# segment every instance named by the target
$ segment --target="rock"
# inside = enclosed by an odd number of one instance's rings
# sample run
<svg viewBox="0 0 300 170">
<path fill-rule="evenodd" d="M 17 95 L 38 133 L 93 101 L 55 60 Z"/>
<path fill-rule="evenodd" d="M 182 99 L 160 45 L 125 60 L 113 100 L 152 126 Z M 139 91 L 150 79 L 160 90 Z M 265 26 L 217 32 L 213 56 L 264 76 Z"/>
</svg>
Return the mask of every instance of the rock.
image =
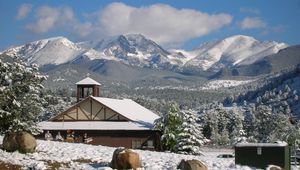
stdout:
<svg viewBox="0 0 300 170">
<path fill-rule="evenodd" d="M 131 150 L 129 149 L 119 148 L 114 151 L 113 156 L 111 163 L 111 167 L 114 169 L 119 169 L 117 170 L 124 169 L 134 169 L 141 168 L 140 158 L 139 157 L 138 153 L 134 152 Z"/>
<path fill-rule="evenodd" d="M 208 170 L 207 166 L 205 164 L 198 160 L 182 160 L 178 166 L 177 168 L 181 170 Z"/>
<path fill-rule="evenodd" d="M 3 140 L 3 149 L 10 152 L 18 151 L 22 153 L 30 153 L 35 152 L 35 150 L 37 145 L 36 140 L 32 135 L 26 132 L 18 132 L 16 133 L 12 133 L 6 134 Z"/>
<path fill-rule="evenodd" d="M 21 132 L 16 136 L 16 140 L 18 144 L 18 150 L 23 153 L 31 153 L 35 152 L 36 146 L 37 146 L 36 139 L 30 134 L 26 132 Z"/>
<path fill-rule="evenodd" d="M 9 152 L 13 152 L 17 150 L 18 148 L 18 144 L 16 140 L 16 133 L 8 133 L 10 134 L 6 134 L 3 139 L 3 141 L 2 148 L 7 151 Z"/>
<path fill-rule="evenodd" d="M 284 170 L 280 167 L 275 165 L 267 165 L 269 166 L 265 169 L 268 170 Z"/>
</svg>

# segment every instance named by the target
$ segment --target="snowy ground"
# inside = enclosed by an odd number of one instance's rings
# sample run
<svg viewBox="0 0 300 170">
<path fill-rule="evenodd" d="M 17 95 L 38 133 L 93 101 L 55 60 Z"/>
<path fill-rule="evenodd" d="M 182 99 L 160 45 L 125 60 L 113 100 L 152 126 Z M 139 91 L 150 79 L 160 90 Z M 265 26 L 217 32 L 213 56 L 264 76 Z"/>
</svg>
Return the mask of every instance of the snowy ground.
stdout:
<svg viewBox="0 0 300 170">
<path fill-rule="evenodd" d="M 19 165 L 25 169 L 32 168 L 36 170 L 51 169 L 82 169 L 86 170 L 105 169 L 111 169 L 104 165 L 111 161 L 113 151 L 116 149 L 112 147 L 97 146 L 82 144 L 76 144 L 60 142 L 38 140 L 37 152 L 30 154 L 21 154 L 17 152 L 9 153 L 0 149 L 0 163 L 3 162 L 15 165 Z M 210 149 L 204 148 L 203 151 L 205 155 L 203 156 L 199 156 L 185 155 L 170 153 L 135 150 L 140 155 L 143 167 L 147 170 L 175 170 L 177 166 L 182 159 L 195 159 L 200 160 L 206 164 L 210 170 L 232 170 L 236 169 L 241 170 L 250 170 L 251 168 L 244 166 L 234 165 L 234 158 L 217 158 L 217 155 L 222 154 L 232 154 L 233 150 L 227 149 Z M 3 138 L 0 135 L 0 145 Z M 297 169 L 296 167 L 292 167 L 292 169 Z"/>
<path fill-rule="evenodd" d="M 37 169 L 49 169 L 55 167 L 60 167 L 60 169 L 86 169 L 84 170 L 104 169 L 103 164 L 111 161 L 113 151 L 116 149 L 112 147 L 97 146 L 82 144 L 75 144 L 60 142 L 46 141 L 38 140 L 37 152 L 30 154 L 21 154 L 17 152 L 11 153 L 0 150 L 0 161 L 16 165 L 20 165 L 26 169 L 29 167 L 34 167 Z M 224 153 L 232 153 L 232 150 L 218 150 L 204 149 L 205 156 L 201 156 L 183 155 L 171 153 L 156 152 L 136 150 L 140 155 L 143 167 L 150 170 L 174 170 L 181 159 L 197 159 L 202 161 L 211 169 L 221 170 L 232 169 L 251 169 L 248 167 L 236 165 L 235 166 L 233 158 L 217 158 L 217 155 Z M 0 137 L 0 143 L 2 143 L 2 137 Z"/>
</svg>

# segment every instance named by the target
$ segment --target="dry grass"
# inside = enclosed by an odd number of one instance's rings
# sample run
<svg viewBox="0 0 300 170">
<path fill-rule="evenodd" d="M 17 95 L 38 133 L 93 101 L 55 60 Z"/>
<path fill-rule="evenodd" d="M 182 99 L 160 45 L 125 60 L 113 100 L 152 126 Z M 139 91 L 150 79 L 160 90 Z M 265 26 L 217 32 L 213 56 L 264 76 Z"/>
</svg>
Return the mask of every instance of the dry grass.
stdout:
<svg viewBox="0 0 300 170">
<path fill-rule="evenodd" d="M 15 165 L 8 163 L 0 161 L 0 170 L 21 170 L 22 167 L 18 165 Z"/>
<path fill-rule="evenodd" d="M 49 169 L 50 170 L 57 170 L 61 168 L 70 168 L 70 164 L 69 163 L 53 162 L 48 160 L 44 160 L 44 161 Z M 78 160 L 73 160 L 73 162 L 77 162 L 83 164 L 90 164 L 98 167 L 103 166 L 108 166 L 109 164 L 109 162 L 99 162 L 93 161 L 89 159 L 76 159 Z M 1 167 L 0 170 L 2 170 Z"/>
<path fill-rule="evenodd" d="M 43 162 L 47 163 L 46 164 L 48 168 L 46 169 L 53 170 L 57 170 L 61 168 L 70 168 L 69 163 L 54 162 L 53 162 L 49 160 Z"/>
</svg>

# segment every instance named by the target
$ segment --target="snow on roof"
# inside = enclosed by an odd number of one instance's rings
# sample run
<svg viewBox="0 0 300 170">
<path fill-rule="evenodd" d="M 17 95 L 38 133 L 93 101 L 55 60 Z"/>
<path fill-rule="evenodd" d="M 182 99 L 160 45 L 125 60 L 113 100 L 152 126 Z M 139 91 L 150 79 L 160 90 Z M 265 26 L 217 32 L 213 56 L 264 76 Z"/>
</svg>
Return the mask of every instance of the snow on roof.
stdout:
<svg viewBox="0 0 300 170">
<path fill-rule="evenodd" d="M 91 96 L 92 98 L 105 105 L 111 109 L 117 112 L 127 118 L 133 121 L 145 124 L 153 125 L 155 120 L 159 118 L 159 116 L 142 106 L 130 99 L 121 99 L 123 100 L 117 99 L 105 98 L 99 97 L 95 97 Z"/>
<path fill-rule="evenodd" d="M 238 147 L 283 147 L 289 145 L 285 142 L 281 142 L 279 143 L 239 143 L 234 146 Z"/>
<path fill-rule="evenodd" d="M 76 85 L 101 85 L 101 84 L 89 77 L 86 77 L 86 78 L 76 83 Z"/>
<path fill-rule="evenodd" d="M 66 130 L 70 129 L 75 130 L 148 130 L 152 128 L 152 126 L 147 126 L 147 125 L 134 122 L 111 121 L 74 121 L 56 122 L 48 121 L 45 121 L 38 123 L 38 125 L 41 129 L 46 130 Z"/>
</svg>

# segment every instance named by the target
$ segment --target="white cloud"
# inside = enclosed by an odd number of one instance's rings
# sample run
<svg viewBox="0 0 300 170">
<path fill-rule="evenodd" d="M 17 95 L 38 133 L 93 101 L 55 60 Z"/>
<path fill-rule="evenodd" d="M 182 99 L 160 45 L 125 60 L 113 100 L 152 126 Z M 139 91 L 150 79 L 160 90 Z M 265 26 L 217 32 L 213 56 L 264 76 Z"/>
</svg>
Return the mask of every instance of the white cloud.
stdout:
<svg viewBox="0 0 300 170">
<path fill-rule="evenodd" d="M 264 28 L 268 25 L 265 22 L 258 17 L 247 17 L 243 19 L 239 24 L 240 28 L 243 29 L 251 29 L 260 28 Z"/>
<path fill-rule="evenodd" d="M 34 22 L 28 24 L 26 28 L 32 32 L 37 33 L 44 33 L 55 30 L 61 30 L 73 33 L 78 39 L 88 39 L 103 38 L 103 36 L 111 36 L 123 34 L 136 33 L 142 34 L 160 44 L 166 45 L 183 43 L 188 40 L 206 35 L 223 27 L 232 21 L 232 15 L 222 13 L 218 14 L 210 14 L 190 9 L 177 9 L 168 5 L 162 4 L 155 4 L 138 8 L 127 5 L 123 3 L 111 3 L 100 11 L 89 14 L 85 14 L 85 21 L 83 22 L 79 21 L 74 15 L 72 9 L 65 7 L 57 7 L 57 8 L 46 6 L 40 7 L 35 14 Z"/>
<path fill-rule="evenodd" d="M 47 6 L 41 6 L 37 11 L 35 15 L 35 20 L 34 22 L 27 25 L 26 26 L 27 29 L 35 33 L 43 33 L 47 32 L 56 28 L 61 28 L 66 25 L 75 21 L 74 15 L 72 9 L 68 8 L 69 7 L 59 8 L 54 8 Z"/>
<path fill-rule="evenodd" d="M 32 9 L 32 5 L 30 4 L 23 4 L 19 6 L 16 17 L 17 20 L 23 19 L 30 13 Z"/>
<path fill-rule="evenodd" d="M 105 8 L 101 13 L 99 19 L 100 25 L 108 35 L 115 35 L 133 33 L 140 33 L 159 43 L 165 44 L 172 43 L 180 43 L 190 39 L 200 37 L 218 29 L 232 22 L 232 16 L 227 14 L 211 14 L 213 15 L 190 9 L 177 9 L 168 5 L 162 4 L 158 4 L 142 7 L 140 8 L 132 7 L 122 3 L 112 3 Z"/>
</svg>

